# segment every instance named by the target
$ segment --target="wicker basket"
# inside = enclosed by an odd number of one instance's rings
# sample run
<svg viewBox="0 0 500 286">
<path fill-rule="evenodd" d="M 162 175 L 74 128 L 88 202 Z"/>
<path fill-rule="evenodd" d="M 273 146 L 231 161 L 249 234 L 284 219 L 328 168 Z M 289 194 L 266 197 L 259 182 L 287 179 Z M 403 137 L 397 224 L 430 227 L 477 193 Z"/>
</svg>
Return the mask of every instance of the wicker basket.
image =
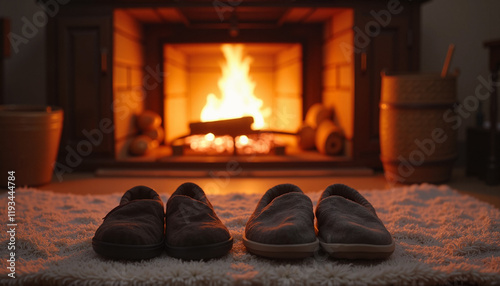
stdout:
<svg viewBox="0 0 500 286">
<path fill-rule="evenodd" d="M 63 110 L 57 107 L 43 106 L 15 105 L 4 105 L 0 107 L 0 130 L 4 137 L 0 143 L 0 175 L 2 179 L 0 186 L 7 186 L 7 172 L 11 171 L 15 171 L 15 182 L 16 186 L 36 186 L 45 184 L 51 181 L 54 166 L 57 156 L 61 133 L 62 132 Z"/>
<path fill-rule="evenodd" d="M 392 182 L 411 183 L 441 183 L 450 179 L 453 164 L 457 156 L 457 129 L 444 115 L 453 116 L 453 106 L 456 102 L 456 77 L 452 76 L 442 78 L 437 74 L 394 74 L 382 73 L 382 78 L 380 112 L 380 130 L 381 158 L 385 171 L 386 179 Z"/>
</svg>

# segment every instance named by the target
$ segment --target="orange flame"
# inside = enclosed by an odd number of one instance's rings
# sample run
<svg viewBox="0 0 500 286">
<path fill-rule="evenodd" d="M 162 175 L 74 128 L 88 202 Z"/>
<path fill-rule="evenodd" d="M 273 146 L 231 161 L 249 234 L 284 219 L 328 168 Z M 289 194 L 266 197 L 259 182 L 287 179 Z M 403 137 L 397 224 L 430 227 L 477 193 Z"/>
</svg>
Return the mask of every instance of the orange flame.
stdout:
<svg viewBox="0 0 500 286">
<path fill-rule="evenodd" d="M 207 96 L 207 101 L 201 113 L 201 121 L 212 121 L 226 119 L 237 118 L 245 116 L 251 116 L 254 118 L 253 129 L 261 129 L 267 127 L 264 117 L 270 113 L 270 109 L 262 110 L 263 101 L 254 95 L 255 84 L 249 75 L 249 71 L 252 58 L 244 55 L 243 46 L 242 44 L 233 45 L 229 44 L 222 44 L 221 49 L 227 62 L 221 66 L 222 71 L 222 75 L 218 82 L 218 85 L 221 92 L 221 99 L 212 93 Z"/>
</svg>

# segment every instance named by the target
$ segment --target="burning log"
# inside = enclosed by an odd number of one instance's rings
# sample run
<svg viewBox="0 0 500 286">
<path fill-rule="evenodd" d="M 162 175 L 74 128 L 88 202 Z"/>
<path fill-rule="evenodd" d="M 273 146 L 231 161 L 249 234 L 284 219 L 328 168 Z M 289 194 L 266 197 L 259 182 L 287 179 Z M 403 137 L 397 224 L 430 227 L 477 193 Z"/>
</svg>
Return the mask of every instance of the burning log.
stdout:
<svg viewBox="0 0 500 286">
<path fill-rule="evenodd" d="M 235 137 L 239 135 L 243 135 L 252 133 L 251 125 L 254 121 L 253 117 L 248 116 L 244 117 L 232 119 L 204 122 L 200 122 L 190 123 L 190 131 L 191 135 L 200 134 L 206 134 L 211 133 L 215 135 L 215 136 L 228 135 Z"/>
</svg>

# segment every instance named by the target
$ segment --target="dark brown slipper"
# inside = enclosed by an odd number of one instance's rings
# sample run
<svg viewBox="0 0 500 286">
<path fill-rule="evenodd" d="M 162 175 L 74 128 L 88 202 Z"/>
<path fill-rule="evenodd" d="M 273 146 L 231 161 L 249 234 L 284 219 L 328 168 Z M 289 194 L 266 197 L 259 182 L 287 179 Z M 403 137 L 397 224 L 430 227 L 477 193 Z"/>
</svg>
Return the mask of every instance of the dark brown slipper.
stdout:
<svg viewBox="0 0 500 286">
<path fill-rule="evenodd" d="M 282 184 L 269 189 L 260 200 L 254 212 L 246 224 L 243 242 L 249 252 L 258 255 L 271 258 L 304 258 L 312 255 L 319 247 L 314 228 L 314 216 L 312 203 L 309 197 L 304 194 L 297 186 L 290 184 Z"/>
<path fill-rule="evenodd" d="M 143 186 L 136 186 L 125 193 L 121 199 L 120 205 L 116 207 L 107 214 L 101 226 L 96 230 L 95 235 L 92 240 L 92 245 L 95 252 L 103 256 L 114 259 L 121 259 L 136 260 L 152 258 L 161 254 L 164 248 L 164 209 L 162 200 L 159 196 L 153 189 Z"/>
<path fill-rule="evenodd" d="M 187 260 L 198 260 L 215 258 L 225 255 L 232 249 L 233 243 L 233 239 L 228 230 L 223 224 L 217 216 L 211 204 L 202 189 L 197 185 L 193 183 L 184 183 L 174 192 L 167 202 L 166 221 L 166 248 L 167 252 L 170 256 Z"/>
<path fill-rule="evenodd" d="M 389 257 L 393 252 L 395 248 L 395 244 L 391 235 L 384 226 L 383 222 L 379 219 L 373 206 L 357 191 L 343 184 L 334 184 L 326 188 L 320 198 L 316 209 L 317 227 L 319 231 L 318 236 L 320 241 L 321 247 L 333 257 L 337 258 L 356 259 L 383 259 Z"/>
</svg>

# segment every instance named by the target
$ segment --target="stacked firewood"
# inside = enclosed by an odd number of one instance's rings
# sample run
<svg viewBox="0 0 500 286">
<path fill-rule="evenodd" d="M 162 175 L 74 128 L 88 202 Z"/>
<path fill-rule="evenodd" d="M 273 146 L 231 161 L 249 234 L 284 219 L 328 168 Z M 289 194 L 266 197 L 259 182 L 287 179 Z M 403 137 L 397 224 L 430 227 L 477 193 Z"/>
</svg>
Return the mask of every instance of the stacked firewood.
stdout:
<svg viewBox="0 0 500 286">
<path fill-rule="evenodd" d="M 306 114 L 305 120 L 300 128 L 298 132 L 298 144 L 301 149 L 308 150 L 316 148 L 320 153 L 328 155 L 338 155 L 343 151 L 344 137 L 342 130 L 334 121 L 334 114 L 333 109 L 326 107 L 318 102 L 310 107 Z"/>
<path fill-rule="evenodd" d="M 129 147 L 129 152 L 133 155 L 141 156 L 145 155 L 153 149 L 159 146 L 164 137 L 164 130 L 161 126 L 162 120 L 160 115 L 152 111 L 147 110 L 143 112 L 137 116 L 137 126 L 140 132 L 140 134 L 133 139 Z"/>
</svg>

